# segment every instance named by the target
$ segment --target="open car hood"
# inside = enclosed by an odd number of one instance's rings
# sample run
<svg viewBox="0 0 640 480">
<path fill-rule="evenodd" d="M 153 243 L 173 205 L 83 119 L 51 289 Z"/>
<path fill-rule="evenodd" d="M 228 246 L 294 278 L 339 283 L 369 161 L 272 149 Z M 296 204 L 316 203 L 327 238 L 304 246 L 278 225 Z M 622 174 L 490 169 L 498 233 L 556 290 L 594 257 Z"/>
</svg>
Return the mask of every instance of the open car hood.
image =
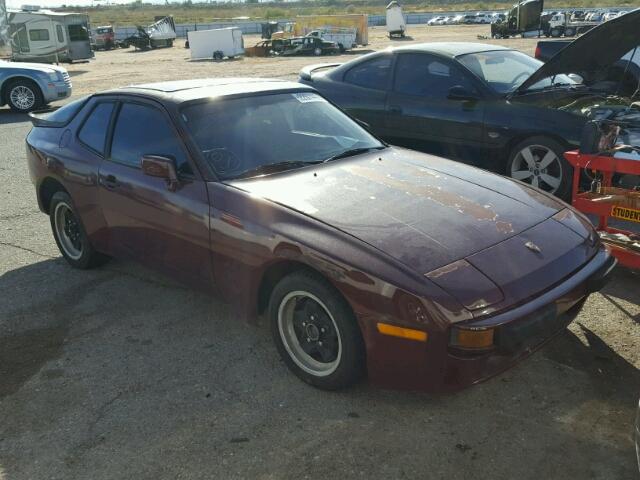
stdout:
<svg viewBox="0 0 640 480">
<path fill-rule="evenodd" d="M 517 91 L 523 91 L 540 81 L 553 75 L 573 73 L 580 74 L 601 71 L 609 67 L 640 44 L 640 37 L 638 30 L 640 23 L 640 8 L 601 24 L 579 37 L 564 48 L 543 65 L 518 87 Z M 635 58 L 639 58 L 640 52 L 636 52 Z"/>
</svg>

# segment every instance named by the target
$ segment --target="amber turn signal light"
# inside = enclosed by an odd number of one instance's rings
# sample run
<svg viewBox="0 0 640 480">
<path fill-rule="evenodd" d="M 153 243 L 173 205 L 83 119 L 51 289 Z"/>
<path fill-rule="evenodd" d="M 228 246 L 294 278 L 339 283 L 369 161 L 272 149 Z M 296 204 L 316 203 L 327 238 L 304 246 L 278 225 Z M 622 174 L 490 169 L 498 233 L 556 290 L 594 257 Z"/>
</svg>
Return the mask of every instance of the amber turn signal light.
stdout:
<svg viewBox="0 0 640 480">
<path fill-rule="evenodd" d="M 398 337 L 417 341 L 426 342 L 428 337 L 427 332 L 419 330 L 411 329 L 388 324 L 384 323 L 377 323 L 377 328 L 379 333 L 386 335 Z"/>
<path fill-rule="evenodd" d="M 453 327 L 451 331 L 451 346 L 462 349 L 475 350 L 484 350 L 493 348 L 494 344 L 494 329 L 469 329 L 457 328 Z"/>
</svg>

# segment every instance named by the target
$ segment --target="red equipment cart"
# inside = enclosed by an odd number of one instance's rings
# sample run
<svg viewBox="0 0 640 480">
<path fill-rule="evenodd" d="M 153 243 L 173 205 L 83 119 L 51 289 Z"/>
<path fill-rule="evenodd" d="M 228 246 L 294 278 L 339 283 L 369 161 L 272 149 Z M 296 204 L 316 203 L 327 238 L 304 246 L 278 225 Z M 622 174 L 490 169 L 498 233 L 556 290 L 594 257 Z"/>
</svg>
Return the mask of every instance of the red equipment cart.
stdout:
<svg viewBox="0 0 640 480">
<path fill-rule="evenodd" d="M 633 269 L 640 269 L 640 234 L 631 231 L 610 227 L 608 223 L 610 217 L 640 224 L 640 191 L 621 188 L 612 187 L 612 179 L 615 173 L 623 174 L 640 175 L 640 160 L 629 159 L 587 154 L 582 154 L 577 151 L 565 152 L 565 158 L 574 168 L 572 192 L 572 205 L 578 210 L 586 214 L 598 215 L 599 219 L 597 229 L 602 239 L 611 249 L 613 255 L 618 259 L 621 264 Z M 580 177 L 583 169 L 593 172 L 597 171 L 602 175 L 601 184 L 597 192 L 587 191 L 580 191 Z M 622 234 L 630 239 L 630 241 L 617 238 L 615 234 Z"/>
</svg>

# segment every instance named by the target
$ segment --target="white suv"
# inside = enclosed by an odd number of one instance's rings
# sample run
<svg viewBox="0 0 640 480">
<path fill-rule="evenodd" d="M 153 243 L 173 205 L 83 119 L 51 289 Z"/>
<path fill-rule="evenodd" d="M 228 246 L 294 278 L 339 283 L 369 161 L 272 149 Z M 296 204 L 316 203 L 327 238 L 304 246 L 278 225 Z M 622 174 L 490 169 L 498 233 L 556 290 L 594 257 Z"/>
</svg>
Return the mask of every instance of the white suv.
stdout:
<svg viewBox="0 0 640 480">
<path fill-rule="evenodd" d="M 486 13 L 476 13 L 475 23 L 480 24 L 487 24 L 491 23 L 491 15 Z"/>
</svg>

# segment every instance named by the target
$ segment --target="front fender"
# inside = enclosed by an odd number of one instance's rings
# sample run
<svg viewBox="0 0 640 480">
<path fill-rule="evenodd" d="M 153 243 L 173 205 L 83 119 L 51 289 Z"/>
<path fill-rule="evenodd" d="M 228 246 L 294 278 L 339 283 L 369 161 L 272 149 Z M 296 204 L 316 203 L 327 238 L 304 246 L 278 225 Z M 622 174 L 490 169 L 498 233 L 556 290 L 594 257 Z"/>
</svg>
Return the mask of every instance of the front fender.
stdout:
<svg viewBox="0 0 640 480">
<path fill-rule="evenodd" d="M 224 298 L 239 308 L 248 319 L 256 315 L 258 292 L 263 275 L 274 264 L 287 261 L 301 263 L 323 275 L 343 294 L 358 318 L 364 330 L 364 320 L 373 316 L 392 322 L 443 330 L 453 321 L 469 318 L 469 313 L 448 294 L 425 278 L 384 253 L 337 229 L 305 215 L 265 199 L 253 196 L 237 188 L 219 183 L 209 183 L 211 241 L 215 282 Z M 402 310 L 403 301 L 409 297 L 420 303 L 425 315 L 408 318 Z"/>
</svg>

